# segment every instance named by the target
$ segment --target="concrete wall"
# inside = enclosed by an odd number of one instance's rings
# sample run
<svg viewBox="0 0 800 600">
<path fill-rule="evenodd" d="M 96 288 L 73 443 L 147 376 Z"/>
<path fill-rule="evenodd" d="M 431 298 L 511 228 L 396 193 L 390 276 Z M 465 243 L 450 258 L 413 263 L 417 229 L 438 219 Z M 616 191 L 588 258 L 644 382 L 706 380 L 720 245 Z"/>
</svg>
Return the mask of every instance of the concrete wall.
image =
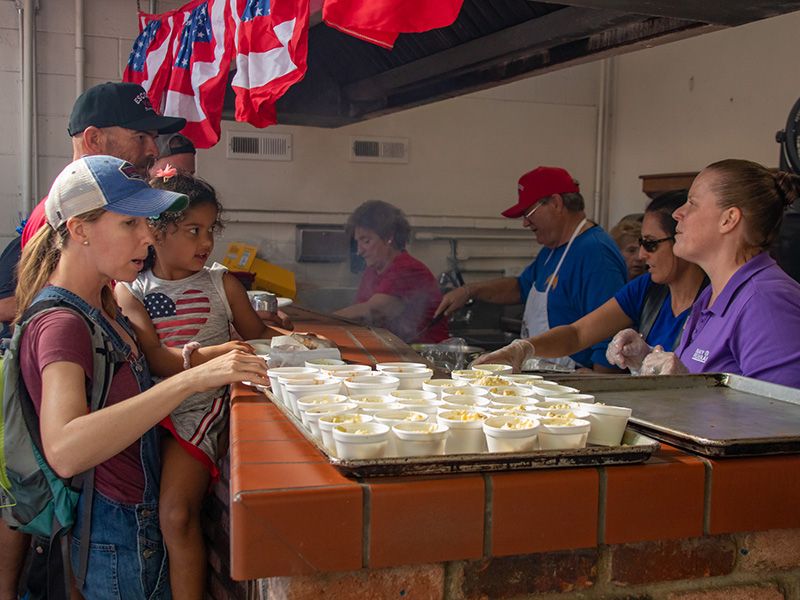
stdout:
<svg viewBox="0 0 800 600">
<path fill-rule="evenodd" d="M 641 210 L 645 202 L 638 176 L 649 173 L 695 171 L 716 160 L 733 157 L 754 160 L 771 167 L 777 167 L 779 152 L 773 134 L 784 127 L 789 110 L 800 95 L 800 69 L 797 64 L 796 40 L 800 30 L 800 11 L 790 14 L 622 56 L 615 59 L 614 111 L 610 163 L 611 222 L 630 212 Z"/>
</svg>

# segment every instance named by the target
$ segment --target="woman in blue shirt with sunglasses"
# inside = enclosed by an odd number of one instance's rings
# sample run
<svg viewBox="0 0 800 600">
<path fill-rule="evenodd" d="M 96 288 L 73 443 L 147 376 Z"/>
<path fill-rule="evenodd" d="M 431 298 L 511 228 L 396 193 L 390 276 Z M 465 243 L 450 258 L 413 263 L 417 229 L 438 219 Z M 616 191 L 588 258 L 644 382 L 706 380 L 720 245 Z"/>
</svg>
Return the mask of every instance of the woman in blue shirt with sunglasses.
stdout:
<svg viewBox="0 0 800 600">
<path fill-rule="evenodd" d="M 696 265 L 675 256 L 672 251 L 676 225 L 671 213 L 686 201 L 686 191 L 665 193 L 653 200 L 646 209 L 642 225 L 642 236 L 639 240 L 640 255 L 650 271 L 630 281 L 611 299 L 592 312 L 571 324 L 554 328 L 534 338 L 516 340 L 509 345 L 479 358 L 474 364 L 497 363 L 509 364 L 519 371 L 526 360 L 536 357 L 550 358 L 572 354 L 612 336 L 627 328 L 631 328 L 630 335 L 617 336 L 606 352 L 609 361 L 624 368 L 638 369 L 650 346 L 660 345 L 672 349 L 677 343 L 692 304 L 707 282 L 703 271 Z"/>
</svg>

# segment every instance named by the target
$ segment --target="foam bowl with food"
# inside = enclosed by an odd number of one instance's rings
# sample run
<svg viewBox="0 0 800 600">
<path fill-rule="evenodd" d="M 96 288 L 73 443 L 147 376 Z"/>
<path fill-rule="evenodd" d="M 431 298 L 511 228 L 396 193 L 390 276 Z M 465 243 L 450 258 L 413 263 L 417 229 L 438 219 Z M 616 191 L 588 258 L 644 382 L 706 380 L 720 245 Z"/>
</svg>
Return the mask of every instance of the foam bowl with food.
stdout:
<svg viewBox="0 0 800 600">
<path fill-rule="evenodd" d="M 472 366 L 473 370 L 484 371 L 488 371 L 494 374 L 500 375 L 501 374 L 509 374 L 513 373 L 513 368 L 511 365 L 499 364 L 481 364 L 473 367 Z"/>
<path fill-rule="evenodd" d="M 357 376 L 344 380 L 344 384 L 347 389 L 350 396 L 369 394 L 386 394 L 397 389 L 400 382 L 397 377 L 379 374 L 372 375 L 363 375 Z"/>
<path fill-rule="evenodd" d="M 379 363 L 375 365 L 376 371 L 390 371 L 395 369 L 420 368 L 428 368 L 428 365 L 424 363 L 414 362 L 385 362 L 383 363 Z"/>
<path fill-rule="evenodd" d="M 595 402 L 595 396 L 590 394 L 578 393 L 568 393 L 563 395 L 549 396 L 545 397 L 544 401 L 553 400 L 564 401 L 568 402 L 586 404 L 591 404 Z"/>
<path fill-rule="evenodd" d="M 491 372 L 487 371 L 482 371 L 476 368 L 477 369 L 460 369 L 451 371 L 451 379 L 463 379 L 469 381 L 476 379 L 483 376 L 491 375 Z"/>
<path fill-rule="evenodd" d="M 337 456 L 341 459 L 371 459 L 385 457 L 389 442 L 390 429 L 387 425 L 374 422 L 364 423 L 345 423 L 336 425 L 331 429 L 336 449 Z"/>
<path fill-rule="evenodd" d="M 431 379 L 423 383 L 422 388 L 423 390 L 433 392 L 437 394 L 437 399 L 442 399 L 443 391 L 447 391 L 449 392 L 458 388 L 465 387 L 469 384 L 464 380 L 442 379 Z"/>
<path fill-rule="evenodd" d="M 367 423 L 373 421 L 373 416 L 355 412 L 344 412 L 320 416 L 318 422 L 320 433 L 325 449 L 333 456 L 337 456 L 336 448 L 332 432 L 333 427 L 336 425 L 354 423 Z"/>
<path fill-rule="evenodd" d="M 421 390 L 424 382 L 430 380 L 433 375 L 433 370 L 426 367 L 402 367 L 387 366 L 379 372 L 390 375 L 399 379 L 399 385 L 398 389 L 404 389 Z"/>
<path fill-rule="evenodd" d="M 588 438 L 588 443 L 606 446 L 616 446 L 620 444 L 629 419 L 632 412 L 630 408 L 598 404 L 587 404 L 583 407 L 588 413 L 587 419 L 591 424 L 591 429 Z"/>
<path fill-rule="evenodd" d="M 356 410 L 356 403 L 348 402 L 338 404 L 326 404 L 311 408 L 305 411 L 305 418 L 307 426 L 314 437 L 321 438 L 321 434 L 318 421 L 322 416 L 338 414 Z"/>
<path fill-rule="evenodd" d="M 483 428 L 489 452 L 528 452 L 536 449 L 539 424 L 537 419 L 522 415 L 514 416 L 495 416 L 487 418 L 483 423 Z"/>
<path fill-rule="evenodd" d="M 460 410 L 469 409 L 476 410 L 489 405 L 491 401 L 487 398 L 482 396 L 445 396 L 442 400 L 442 404 L 438 412 L 445 412 L 451 410 Z"/>
<path fill-rule="evenodd" d="M 519 396 L 508 396 L 510 397 L 496 398 L 491 401 L 489 407 L 495 410 L 520 413 L 529 412 L 529 407 L 536 406 L 530 402 L 530 398 Z"/>
<path fill-rule="evenodd" d="M 315 368 L 322 370 L 332 366 L 341 366 L 346 365 L 345 361 L 340 359 L 330 358 L 316 358 L 316 359 L 305 360 L 305 366 Z"/>
<path fill-rule="evenodd" d="M 588 416 L 585 405 L 578 403 L 561 401 L 560 399 L 552 399 L 541 402 L 538 402 L 533 405 L 539 415 L 572 415 L 585 420 Z"/>
<path fill-rule="evenodd" d="M 320 394 L 336 394 L 340 385 L 338 381 L 332 378 L 318 377 L 311 381 L 305 380 L 296 380 L 290 379 L 283 382 L 284 396 L 288 406 L 297 417 L 301 417 L 298 401 L 305 397 Z"/>
<path fill-rule="evenodd" d="M 450 396 L 488 396 L 488 390 L 483 388 L 476 387 L 471 385 L 456 387 L 455 388 L 449 387 L 444 387 L 442 391 L 442 398 L 444 399 Z"/>
<path fill-rule="evenodd" d="M 356 404 L 357 410 L 368 414 L 372 414 L 377 411 L 392 409 L 400 404 L 394 398 L 387 394 L 358 394 L 350 396 L 349 400 Z"/>
<path fill-rule="evenodd" d="M 390 395 L 401 401 L 407 400 L 437 401 L 437 393 L 423 390 L 403 390 L 399 389 L 390 392 Z"/>
<path fill-rule="evenodd" d="M 503 374 L 501 377 L 513 385 L 530 385 L 543 381 L 543 376 L 530 374 Z"/>
<path fill-rule="evenodd" d="M 540 449 L 545 450 L 578 449 L 585 448 L 591 425 L 587 420 L 574 418 L 566 415 L 552 417 L 544 416 L 539 418 L 540 424 L 538 434 L 539 445 Z"/>
<path fill-rule="evenodd" d="M 542 381 L 530 385 L 530 389 L 533 391 L 533 395 L 539 398 L 540 402 L 546 399 L 544 398 L 551 397 L 562 396 L 566 394 L 574 394 L 580 392 L 575 388 L 561 385 L 554 382 L 546 381 Z"/>
<path fill-rule="evenodd" d="M 446 443 L 450 431 L 447 425 L 436 423 L 403 422 L 393 425 L 392 431 L 395 438 L 397 456 L 420 456 L 443 455 L 445 451 Z"/>
<path fill-rule="evenodd" d="M 485 375 L 469 381 L 469 386 L 480 388 L 488 391 L 490 388 L 500 386 L 505 386 L 509 384 L 504 378 L 499 375 L 493 374 Z"/>
<path fill-rule="evenodd" d="M 336 404 L 342 404 L 347 402 L 348 398 L 342 394 L 332 393 L 325 393 L 321 394 L 312 394 L 298 399 L 297 404 L 303 424 L 307 426 L 307 423 L 305 414 L 308 409 L 323 405 Z"/>
<path fill-rule="evenodd" d="M 486 415 L 478 411 L 467 409 L 458 409 L 441 412 L 437 415 L 437 423 L 449 427 L 450 431 L 446 444 L 446 454 L 469 453 L 480 453 L 486 451 L 486 442 L 482 427 Z"/>
<path fill-rule="evenodd" d="M 372 368 L 368 365 L 354 364 L 342 364 L 338 365 L 328 364 L 320 367 L 320 370 L 331 375 L 338 375 L 339 372 L 361 372 L 362 374 L 371 372 Z"/>
<path fill-rule="evenodd" d="M 278 401 L 283 401 L 283 396 L 278 379 L 280 375 L 295 374 L 302 374 L 307 375 L 317 373 L 318 369 L 310 367 L 276 367 L 268 369 L 268 377 L 270 381 L 270 386 L 273 394 Z"/>
<path fill-rule="evenodd" d="M 530 387 L 515 385 L 506 385 L 504 386 L 496 386 L 488 389 L 488 395 L 490 399 L 501 399 L 507 397 L 533 397 L 533 391 Z"/>
<path fill-rule="evenodd" d="M 398 423 L 407 422 L 415 422 L 419 423 L 428 421 L 428 416 L 424 413 L 409 410 L 399 409 L 391 409 L 389 410 L 380 410 L 371 414 L 376 422 L 383 423 L 391 428 Z M 392 457 L 397 455 L 397 444 L 396 436 L 390 432 L 389 443 L 386 456 Z"/>
</svg>

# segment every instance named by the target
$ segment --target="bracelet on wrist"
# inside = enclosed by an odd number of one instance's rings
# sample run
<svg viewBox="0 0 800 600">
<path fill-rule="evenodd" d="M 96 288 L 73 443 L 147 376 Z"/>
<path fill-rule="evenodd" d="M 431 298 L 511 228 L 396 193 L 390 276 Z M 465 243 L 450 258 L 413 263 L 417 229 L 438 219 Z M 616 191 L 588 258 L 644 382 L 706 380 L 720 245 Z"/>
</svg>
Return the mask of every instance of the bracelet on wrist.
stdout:
<svg viewBox="0 0 800 600">
<path fill-rule="evenodd" d="M 183 365 L 184 370 L 188 370 L 192 367 L 191 362 L 191 354 L 200 347 L 200 342 L 193 341 L 185 344 L 182 349 Z"/>
</svg>

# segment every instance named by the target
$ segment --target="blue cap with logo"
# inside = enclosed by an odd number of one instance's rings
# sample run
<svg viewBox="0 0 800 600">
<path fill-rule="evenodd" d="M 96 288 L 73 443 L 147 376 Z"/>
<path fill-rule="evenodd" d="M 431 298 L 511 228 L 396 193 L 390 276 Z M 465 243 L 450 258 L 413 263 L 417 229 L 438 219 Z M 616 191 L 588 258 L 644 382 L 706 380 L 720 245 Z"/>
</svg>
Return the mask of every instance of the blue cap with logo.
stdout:
<svg viewBox="0 0 800 600">
<path fill-rule="evenodd" d="M 180 211 L 188 204 L 188 196 L 165 190 L 151 188 L 131 163 L 112 156 L 97 155 L 83 157 L 71 163 L 56 177 L 45 203 L 45 213 L 49 224 L 56 230 L 70 218 L 100 208 L 113 212 L 131 216 L 154 217 L 167 210 Z"/>
</svg>

